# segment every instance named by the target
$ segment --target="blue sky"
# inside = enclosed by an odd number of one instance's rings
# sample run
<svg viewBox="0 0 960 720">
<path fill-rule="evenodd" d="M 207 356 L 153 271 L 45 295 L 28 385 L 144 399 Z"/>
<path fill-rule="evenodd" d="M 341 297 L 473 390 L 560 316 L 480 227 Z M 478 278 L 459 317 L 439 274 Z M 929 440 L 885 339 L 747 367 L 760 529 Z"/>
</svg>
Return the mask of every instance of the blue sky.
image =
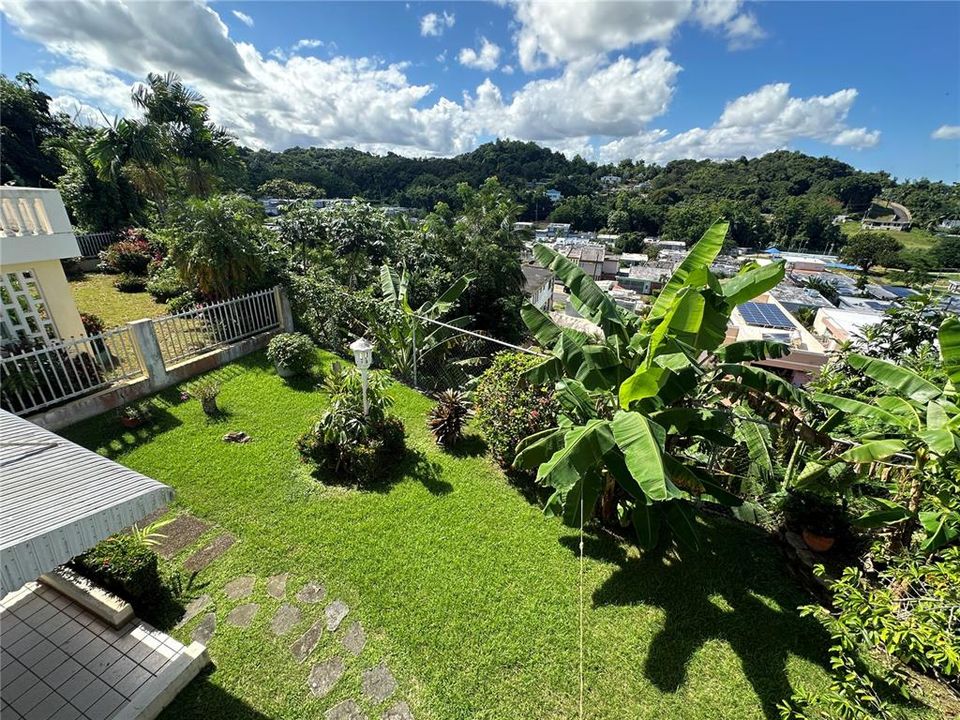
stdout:
<svg viewBox="0 0 960 720">
<path fill-rule="evenodd" d="M 782 147 L 834 156 L 866 170 L 884 169 L 901 178 L 960 179 L 960 3 L 775 2 L 748 3 L 732 0 L 614 3 L 540 3 L 529 0 L 498 3 L 135 2 L 59 3 L 0 0 L 3 21 L 1 62 L 3 73 L 32 72 L 59 108 L 95 123 L 100 114 L 136 114 L 127 98 L 130 86 L 149 72 L 176 71 L 208 97 L 214 117 L 247 145 L 280 149 L 294 145 L 349 146 L 414 155 L 451 155 L 498 136 L 533 140 L 562 151 L 606 162 L 628 157 L 663 162 L 677 157 L 749 157 Z"/>
</svg>

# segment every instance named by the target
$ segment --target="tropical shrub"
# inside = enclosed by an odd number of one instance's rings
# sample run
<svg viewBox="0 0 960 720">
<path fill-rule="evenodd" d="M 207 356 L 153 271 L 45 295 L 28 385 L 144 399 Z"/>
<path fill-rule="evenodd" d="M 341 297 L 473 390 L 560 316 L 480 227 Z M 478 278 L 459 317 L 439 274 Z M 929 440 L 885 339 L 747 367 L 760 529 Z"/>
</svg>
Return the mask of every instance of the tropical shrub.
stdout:
<svg viewBox="0 0 960 720">
<path fill-rule="evenodd" d="M 826 537 L 833 537 L 841 530 L 845 523 L 843 512 L 837 503 L 816 493 L 788 488 L 777 504 L 787 526 L 799 531 L 805 530 Z"/>
<path fill-rule="evenodd" d="M 120 534 L 107 539 L 75 559 L 73 563 L 78 571 L 106 589 L 136 605 L 149 601 L 161 593 L 163 584 L 156 555 L 151 546 L 137 534 Z"/>
<path fill-rule="evenodd" d="M 297 374 L 305 374 L 310 370 L 315 360 L 316 349 L 309 337 L 301 333 L 281 333 L 272 338 L 267 349 L 267 358 L 276 365 Z"/>
<path fill-rule="evenodd" d="M 689 252 L 643 319 L 615 304 L 576 264 L 541 244 L 534 248 L 536 258 L 570 288 L 573 307 L 600 330 L 600 338 L 556 325 L 549 316 L 528 303 L 523 306 L 522 318 L 549 356 L 527 371 L 527 377 L 542 383 L 553 382 L 562 410 L 555 426 L 528 437 L 519 446 L 514 466 L 538 470 L 537 481 L 555 489 L 545 509 L 575 526 L 593 517 L 599 507 L 602 521 L 633 526 L 641 548 L 652 548 L 667 534 L 686 547 L 700 547 L 693 513 L 704 499 L 735 508 L 744 505 L 711 466 L 715 449 L 740 443 L 740 428 L 760 422 L 791 429 L 782 435 L 829 448 L 829 436 L 805 420 L 805 414 L 818 420 L 814 404 L 789 382 L 749 362 L 784 356 L 790 349 L 782 343 L 744 340 L 721 347 L 733 308 L 776 286 L 784 276 L 783 264 L 745 265 L 735 277 L 721 281 L 709 270 L 727 238 L 727 223 L 719 222 L 711 226 Z"/>
<path fill-rule="evenodd" d="M 217 398 L 221 390 L 220 384 L 213 380 L 202 380 L 191 387 L 190 394 L 200 402 L 203 412 L 207 415 L 212 417 L 219 414 L 220 410 L 217 404 Z"/>
<path fill-rule="evenodd" d="M 151 273 L 146 286 L 147 292 L 158 302 L 166 302 L 189 291 L 189 289 L 183 281 L 177 269 L 168 262 L 164 261 L 156 266 Z"/>
<path fill-rule="evenodd" d="M 113 284 L 119 291 L 128 293 L 141 292 L 145 290 L 147 285 L 147 279 L 144 277 L 130 273 L 123 273 L 117 277 Z"/>
<path fill-rule="evenodd" d="M 526 377 L 526 372 L 539 364 L 542 359 L 532 354 L 516 352 L 504 352 L 496 355 L 490 367 L 481 375 L 473 392 L 473 397 L 478 423 L 495 459 L 506 468 L 510 467 L 517 453 L 517 447 L 524 438 L 555 426 L 560 407 L 549 385 L 535 382 Z"/>
<path fill-rule="evenodd" d="M 361 380 L 358 371 L 335 363 L 323 385 L 330 398 L 330 405 L 313 428 L 298 439 L 297 448 L 303 461 L 312 463 L 319 472 L 330 477 L 362 485 L 373 482 L 398 460 L 404 451 L 404 428 L 401 421 L 387 412 L 393 401 L 385 392 L 386 383 L 380 374 L 370 374 L 368 386 L 368 414 L 364 415 Z"/>
<path fill-rule="evenodd" d="M 140 276 L 146 275 L 148 267 L 153 257 L 153 252 L 149 242 L 144 237 L 135 239 L 126 239 L 113 243 L 100 253 L 100 268 L 108 272 L 119 273 L 127 273 Z"/>
<path fill-rule="evenodd" d="M 427 424 L 437 443 L 442 446 L 449 447 L 455 444 L 462 436 L 463 430 L 471 415 L 471 404 L 467 399 L 466 393 L 452 389 L 448 389 L 436 394 L 437 403 L 431 410 L 428 416 Z"/>
<path fill-rule="evenodd" d="M 103 320 L 98 316 L 92 313 L 80 313 L 81 322 L 85 332 L 89 336 L 101 334 L 104 331 L 105 327 Z"/>
<path fill-rule="evenodd" d="M 350 339 L 364 334 L 367 329 L 364 320 L 374 314 L 379 305 L 370 292 L 351 290 L 337 281 L 327 268 L 312 268 L 304 275 L 290 276 L 288 288 L 292 310 L 299 323 L 310 335 L 318 345 L 338 353 L 345 353 Z"/>
<path fill-rule="evenodd" d="M 197 300 L 195 293 L 191 291 L 187 291 L 170 299 L 167 303 L 168 308 L 171 313 L 176 313 L 190 309 L 196 304 Z"/>
</svg>

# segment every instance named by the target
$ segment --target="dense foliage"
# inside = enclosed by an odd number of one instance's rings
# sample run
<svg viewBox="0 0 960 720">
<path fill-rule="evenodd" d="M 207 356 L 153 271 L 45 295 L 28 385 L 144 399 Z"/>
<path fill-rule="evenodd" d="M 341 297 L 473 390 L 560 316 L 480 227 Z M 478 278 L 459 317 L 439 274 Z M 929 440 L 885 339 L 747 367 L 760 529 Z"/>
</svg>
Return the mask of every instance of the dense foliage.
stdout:
<svg viewBox="0 0 960 720">
<path fill-rule="evenodd" d="M 55 153 L 45 146 L 46 141 L 66 137 L 70 120 L 64 115 L 52 115 L 50 111 L 51 97 L 39 90 L 36 79 L 28 73 L 19 73 L 13 81 L 5 75 L 0 75 L 0 106 L 3 110 L 0 126 L 0 141 L 4 149 L 0 161 L 0 184 L 11 183 L 28 186 L 49 186 L 63 171 Z"/>
<path fill-rule="evenodd" d="M 433 407 L 428 415 L 427 424 L 438 445 L 445 447 L 450 447 L 456 444 L 461 438 L 465 427 L 472 413 L 471 409 L 472 405 L 468 399 L 466 392 L 450 389 L 439 392 L 436 396 L 437 404 Z"/>
<path fill-rule="evenodd" d="M 133 533 L 116 535 L 98 544 L 73 561 L 78 570 L 109 591 L 125 599 L 135 606 L 147 604 L 160 595 L 162 584 L 157 555 L 140 534 Z"/>
<path fill-rule="evenodd" d="M 267 358 L 276 365 L 296 374 L 306 374 L 314 364 L 316 349 L 309 337 L 301 333 L 280 333 L 270 340 L 267 349 Z"/>
</svg>

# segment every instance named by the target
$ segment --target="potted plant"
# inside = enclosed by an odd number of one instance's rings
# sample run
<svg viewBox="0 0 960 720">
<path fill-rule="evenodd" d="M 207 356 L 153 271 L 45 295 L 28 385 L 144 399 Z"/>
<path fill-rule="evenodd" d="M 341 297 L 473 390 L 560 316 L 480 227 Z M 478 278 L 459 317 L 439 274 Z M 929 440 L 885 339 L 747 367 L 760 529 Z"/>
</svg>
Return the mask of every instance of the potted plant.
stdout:
<svg viewBox="0 0 960 720">
<path fill-rule="evenodd" d="M 267 358 L 273 362 L 280 377 L 287 378 L 305 374 L 309 371 L 313 364 L 315 357 L 315 346 L 309 337 L 301 333 L 281 333 L 272 338 L 267 349 Z"/>
<path fill-rule="evenodd" d="M 203 380 L 196 384 L 191 391 L 191 395 L 199 400 L 204 413 L 208 416 L 212 417 L 220 414 L 220 410 L 217 404 L 217 397 L 220 391 L 220 384 L 212 380 Z"/>
<path fill-rule="evenodd" d="M 152 408 L 148 402 L 144 401 L 125 406 L 119 412 L 119 418 L 122 426 L 129 429 L 133 429 L 141 426 L 148 422 L 152 416 Z"/>
<path fill-rule="evenodd" d="M 806 545 L 816 552 L 825 552 L 831 549 L 843 522 L 843 513 L 839 506 L 814 493 L 793 490 L 789 490 L 781 506 L 781 510 L 788 524 L 798 529 Z"/>
</svg>

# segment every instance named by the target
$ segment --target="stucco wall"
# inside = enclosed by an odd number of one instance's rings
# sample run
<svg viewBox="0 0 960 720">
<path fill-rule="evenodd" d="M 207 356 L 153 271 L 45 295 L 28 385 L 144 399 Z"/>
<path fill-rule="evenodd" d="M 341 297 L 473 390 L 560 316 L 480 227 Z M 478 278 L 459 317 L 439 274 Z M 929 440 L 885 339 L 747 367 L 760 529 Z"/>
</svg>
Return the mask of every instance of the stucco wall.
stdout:
<svg viewBox="0 0 960 720">
<path fill-rule="evenodd" d="M 39 260 L 28 263 L 12 264 L 3 263 L 0 268 L 3 272 L 32 271 L 42 291 L 47 308 L 55 323 L 61 338 L 82 337 L 86 335 L 68 283 L 59 259 L 52 260 Z"/>
</svg>

